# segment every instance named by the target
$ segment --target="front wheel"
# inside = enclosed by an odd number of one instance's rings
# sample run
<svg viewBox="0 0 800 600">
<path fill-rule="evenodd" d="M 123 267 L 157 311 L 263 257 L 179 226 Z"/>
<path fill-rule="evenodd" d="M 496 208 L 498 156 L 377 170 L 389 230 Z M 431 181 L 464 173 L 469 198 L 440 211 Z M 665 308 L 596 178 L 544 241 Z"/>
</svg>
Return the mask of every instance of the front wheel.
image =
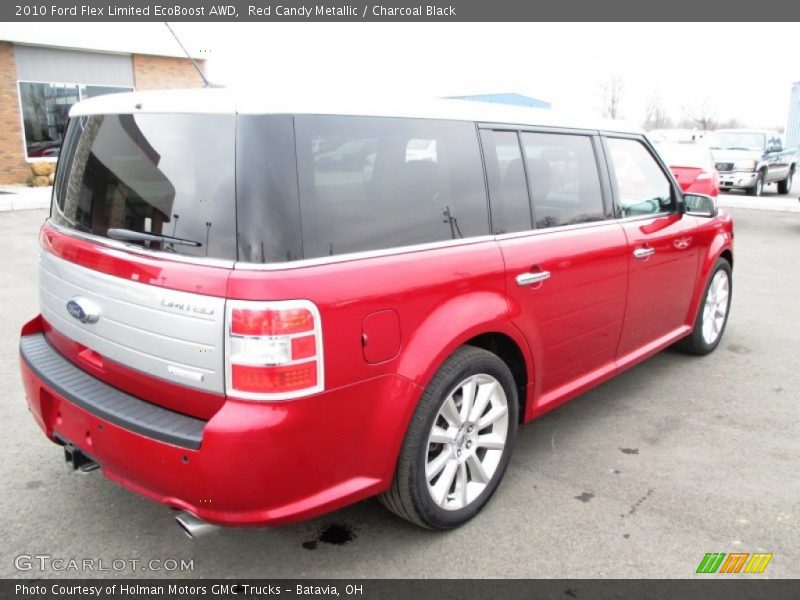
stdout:
<svg viewBox="0 0 800 600">
<path fill-rule="evenodd" d="M 696 355 L 706 355 L 713 351 L 721 340 L 727 321 L 732 295 L 732 272 L 730 263 L 723 258 L 719 258 L 716 262 L 705 291 L 704 299 L 699 311 L 691 334 L 678 342 L 676 346 L 679 350 Z"/>
<path fill-rule="evenodd" d="M 789 194 L 791 190 L 794 171 L 791 169 L 789 173 L 785 179 L 777 182 L 778 193 L 782 195 Z"/>
<path fill-rule="evenodd" d="M 762 195 L 764 183 L 764 173 L 759 171 L 755 184 L 751 187 L 747 189 L 746 194 L 757 197 Z"/>
<path fill-rule="evenodd" d="M 475 516 L 490 499 L 502 478 L 509 461 L 518 423 L 518 397 L 514 378 L 507 365 L 496 354 L 471 346 L 462 346 L 440 368 L 424 392 L 410 424 L 400 455 L 392 485 L 379 499 L 392 512 L 420 526 L 432 529 L 450 529 L 461 525 Z"/>
</svg>

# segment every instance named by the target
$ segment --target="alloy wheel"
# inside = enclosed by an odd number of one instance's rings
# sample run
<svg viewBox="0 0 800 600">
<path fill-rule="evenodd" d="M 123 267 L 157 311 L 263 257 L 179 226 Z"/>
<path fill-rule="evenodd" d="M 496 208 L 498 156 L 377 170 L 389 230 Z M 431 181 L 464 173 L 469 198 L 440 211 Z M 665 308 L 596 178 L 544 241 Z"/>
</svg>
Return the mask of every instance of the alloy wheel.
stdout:
<svg viewBox="0 0 800 600">
<path fill-rule="evenodd" d="M 705 342 L 710 345 L 714 344 L 717 340 L 723 328 L 727 316 L 730 290 L 730 283 L 728 275 L 726 271 L 720 269 L 715 274 L 709 287 L 705 301 L 703 316 L 702 334 Z"/>
<path fill-rule="evenodd" d="M 433 423 L 428 439 L 425 473 L 429 493 L 434 502 L 441 508 L 447 510 L 459 510 L 474 502 L 487 487 L 499 466 L 508 437 L 509 429 L 508 399 L 500 382 L 489 374 L 476 374 L 459 383 L 445 399 Z"/>
</svg>

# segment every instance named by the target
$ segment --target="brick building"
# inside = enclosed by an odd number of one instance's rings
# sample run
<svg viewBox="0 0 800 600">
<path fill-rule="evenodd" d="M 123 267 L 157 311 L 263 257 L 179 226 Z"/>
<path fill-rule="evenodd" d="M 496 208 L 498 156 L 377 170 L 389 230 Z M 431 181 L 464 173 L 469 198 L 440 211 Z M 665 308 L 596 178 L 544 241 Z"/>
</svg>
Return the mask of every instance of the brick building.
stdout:
<svg viewBox="0 0 800 600">
<path fill-rule="evenodd" d="M 84 28 L 61 24 L 56 29 L 43 24 L 34 25 L 2 23 L 0 27 L 0 184 L 23 184 L 30 174 L 30 163 L 43 160 L 55 161 L 60 147 L 69 109 L 75 101 L 102 94 L 134 90 L 199 87 L 204 83 L 162 23 L 120 27 L 127 24 L 104 24 L 102 35 L 93 35 L 98 30 Z M 199 68 L 204 69 L 208 50 L 190 50 Z"/>
</svg>

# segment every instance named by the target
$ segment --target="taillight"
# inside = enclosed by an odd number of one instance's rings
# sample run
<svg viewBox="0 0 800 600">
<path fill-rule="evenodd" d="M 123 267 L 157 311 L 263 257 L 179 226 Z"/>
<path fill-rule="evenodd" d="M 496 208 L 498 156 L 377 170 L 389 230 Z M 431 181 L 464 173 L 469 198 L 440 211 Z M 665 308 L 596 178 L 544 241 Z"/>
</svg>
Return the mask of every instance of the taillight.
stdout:
<svg viewBox="0 0 800 600">
<path fill-rule="evenodd" d="M 319 311 L 311 301 L 301 300 L 267 302 L 228 300 L 226 318 L 226 348 L 227 394 L 233 397 L 255 400 L 283 400 L 300 397 L 324 390 L 323 373 L 322 332 Z"/>
</svg>

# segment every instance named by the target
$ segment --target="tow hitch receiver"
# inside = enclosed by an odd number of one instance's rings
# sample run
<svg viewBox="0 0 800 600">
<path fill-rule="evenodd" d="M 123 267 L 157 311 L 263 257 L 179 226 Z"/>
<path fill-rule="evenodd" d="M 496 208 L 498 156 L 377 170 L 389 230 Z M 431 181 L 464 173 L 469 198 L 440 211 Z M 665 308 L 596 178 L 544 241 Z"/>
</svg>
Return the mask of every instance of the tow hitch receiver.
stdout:
<svg viewBox="0 0 800 600">
<path fill-rule="evenodd" d="M 100 465 L 85 454 L 80 449 L 69 443 L 64 443 L 65 460 L 69 469 L 81 473 L 88 473 L 100 467 Z"/>
</svg>

